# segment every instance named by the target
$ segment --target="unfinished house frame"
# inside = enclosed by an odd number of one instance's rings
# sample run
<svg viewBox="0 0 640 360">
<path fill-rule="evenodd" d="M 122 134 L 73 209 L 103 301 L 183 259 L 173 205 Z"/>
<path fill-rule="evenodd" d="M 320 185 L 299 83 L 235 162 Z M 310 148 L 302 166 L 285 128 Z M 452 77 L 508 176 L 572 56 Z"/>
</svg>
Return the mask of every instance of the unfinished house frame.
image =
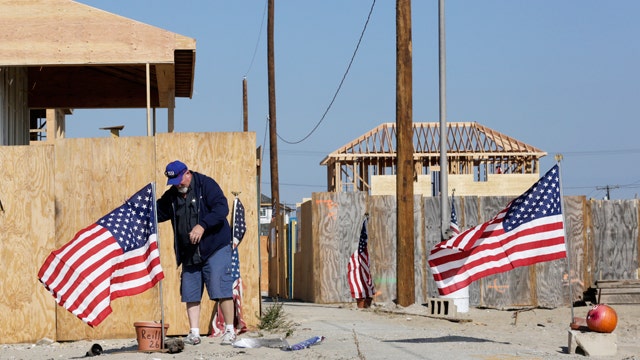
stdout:
<svg viewBox="0 0 640 360">
<path fill-rule="evenodd" d="M 484 182 L 493 174 L 520 174 L 537 175 L 533 179 L 539 176 L 539 159 L 547 154 L 546 152 L 475 122 L 454 122 L 447 124 L 447 145 L 448 175 L 472 175 L 475 182 Z M 386 175 L 396 175 L 396 154 L 397 136 L 395 123 L 384 123 L 328 155 L 320 164 L 327 166 L 327 183 L 329 192 L 370 191 L 372 177 Z M 438 183 L 440 167 L 440 124 L 435 122 L 413 124 L 414 164 L 414 178 L 416 182 L 420 175 L 430 176 L 432 183 L 430 196 L 439 193 Z"/>
<path fill-rule="evenodd" d="M 26 145 L 51 141 L 65 137 L 65 115 L 72 115 L 74 109 L 106 109 L 147 108 L 147 136 L 155 134 L 155 109 L 166 108 L 168 113 L 167 126 L 169 132 L 173 132 L 175 101 L 177 97 L 191 98 L 193 90 L 196 50 L 195 39 L 149 25 L 70 0 L 0 0 L 0 145 Z"/>
</svg>

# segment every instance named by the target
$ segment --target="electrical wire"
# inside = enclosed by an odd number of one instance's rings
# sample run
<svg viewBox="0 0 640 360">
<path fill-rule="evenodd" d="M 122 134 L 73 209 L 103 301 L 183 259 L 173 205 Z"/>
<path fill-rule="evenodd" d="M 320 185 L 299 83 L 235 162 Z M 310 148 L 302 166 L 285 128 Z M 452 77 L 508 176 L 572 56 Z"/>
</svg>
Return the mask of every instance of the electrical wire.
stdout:
<svg viewBox="0 0 640 360">
<path fill-rule="evenodd" d="M 358 41 L 347 68 L 334 94 L 332 99 L 320 119 L 310 132 L 306 136 L 299 140 L 295 141 L 289 141 L 285 139 L 277 132 L 276 133 L 277 137 L 284 142 L 288 144 L 298 144 L 304 141 L 310 137 L 324 120 L 327 114 L 331 108 L 338 95 L 345 80 L 349 72 L 359 48 L 363 38 L 372 14 L 375 4 L 375 0 L 373 0 L 372 4 L 362 31 Z"/>
<path fill-rule="evenodd" d="M 264 20 L 266 16 L 268 6 L 268 0 L 265 0 L 265 5 L 263 11 L 262 21 L 260 27 L 259 33 L 251 60 L 248 68 L 244 76 L 245 79 L 252 68 L 255 59 L 262 35 L 262 30 L 264 26 Z"/>
</svg>

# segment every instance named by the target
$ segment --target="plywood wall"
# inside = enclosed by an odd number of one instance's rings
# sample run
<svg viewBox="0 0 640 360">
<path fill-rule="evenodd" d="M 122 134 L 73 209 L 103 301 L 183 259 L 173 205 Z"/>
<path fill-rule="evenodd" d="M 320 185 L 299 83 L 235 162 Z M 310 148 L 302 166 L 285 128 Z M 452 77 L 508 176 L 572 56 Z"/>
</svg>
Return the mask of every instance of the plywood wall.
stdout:
<svg viewBox="0 0 640 360">
<path fill-rule="evenodd" d="M 583 196 L 564 197 L 565 226 L 569 258 L 542 263 L 483 278 L 471 284 L 469 288 L 469 305 L 502 309 L 535 306 L 552 308 L 583 299 L 584 293 L 598 279 L 636 279 L 638 268 L 638 200 L 612 201 L 586 201 Z M 296 257 L 312 262 L 312 273 L 306 268 L 294 267 L 296 282 L 305 286 L 296 286 L 294 298 L 321 303 L 333 303 L 352 302 L 346 277 L 346 261 L 355 249 L 364 212 L 369 214 L 369 243 L 370 265 L 377 293 L 374 301 L 384 303 L 393 301 L 396 297 L 397 286 L 396 269 L 396 199 L 392 195 L 371 196 L 361 193 L 314 193 L 309 209 L 303 208 L 303 218 L 301 222 L 302 247 Z M 435 196 L 415 199 L 414 217 L 416 242 L 414 258 L 416 303 L 422 303 L 429 297 L 439 297 L 427 263 L 428 252 L 440 239 L 440 199 Z M 458 214 L 459 225 L 463 230 L 488 221 L 504 208 L 513 197 L 456 197 L 454 200 Z"/>
<path fill-rule="evenodd" d="M 37 272 L 49 253 L 70 241 L 76 233 L 120 205 L 135 192 L 150 182 L 155 182 L 158 197 L 167 187 L 163 172 L 167 163 L 176 159 L 184 161 L 191 169 L 211 176 L 221 185 L 231 208 L 234 191 L 238 193 L 246 211 L 247 231 L 239 248 L 242 278 L 244 286 L 243 309 L 248 327 L 255 327 L 259 321 L 255 315 L 260 311 L 258 218 L 255 149 L 255 133 L 183 133 L 179 134 L 161 134 L 156 137 L 132 137 L 77 139 L 60 139 L 53 145 L 0 147 L 0 166 L 6 173 L 0 195 L 4 211 L 0 211 L 0 247 L 5 275 L 0 280 L 0 312 L 7 315 L 0 324 L 0 337 L 4 343 L 33 342 L 45 337 L 60 341 L 84 339 L 135 338 L 134 322 L 160 320 L 162 302 L 169 335 L 186 334 L 189 328 L 184 304 L 179 301 L 179 274 L 173 250 L 173 235 L 169 223 L 161 223 L 158 230 L 162 266 L 165 274 L 162 284 L 136 296 L 117 299 L 111 303 L 113 311 L 99 326 L 92 328 L 58 305 L 37 279 Z M 214 303 L 204 295 L 200 322 L 201 333 L 208 333 Z"/>
<path fill-rule="evenodd" d="M 37 273 L 44 259 L 54 247 L 55 239 L 54 166 L 54 154 L 52 146 L 1 146 L 0 151 L 0 168 L 4 173 L 0 190 L 0 257 L 2 265 L 2 275 L 0 279 L 0 336 L 2 343 L 12 343 L 33 342 L 44 337 L 54 339 L 56 330 L 56 305 L 51 294 L 37 281 Z"/>
</svg>

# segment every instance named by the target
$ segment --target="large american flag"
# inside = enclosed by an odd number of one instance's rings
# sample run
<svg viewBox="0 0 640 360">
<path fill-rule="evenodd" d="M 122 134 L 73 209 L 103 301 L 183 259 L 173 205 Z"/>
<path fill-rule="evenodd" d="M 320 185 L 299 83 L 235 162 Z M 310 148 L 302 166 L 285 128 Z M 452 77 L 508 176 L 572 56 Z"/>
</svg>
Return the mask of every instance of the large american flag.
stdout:
<svg viewBox="0 0 640 360">
<path fill-rule="evenodd" d="M 235 311 L 234 328 L 238 334 L 246 332 L 248 327 L 243 319 L 242 306 L 242 298 L 243 294 L 242 287 L 242 279 L 240 275 L 240 266 L 238 250 L 237 246 L 240 244 L 246 231 L 245 210 L 243 204 L 237 196 L 234 200 L 232 216 L 232 248 L 231 271 L 234 279 L 233 288 L 233 298 Z M 220 306 L 216 303 L 216 309 L 212 323 L 211 337 L 216 337 L 224 334 L 225 328 L 225 323 L 223 314 Z"/>
<path fill-rule="evenodd" d="M 155 202 L 155 196 L 152 184 L 148 184 L 136 193 L 122 205 L 77 233 L 71 241 L 48 256 L 39 271 L 38 278 L 52 294 L 58 304 L 62 306 L 92 327 L 99 325 L 112 311 L 109 303 L 116 298 L 136 295 L 152 287 L 164 277 L 157 245 Z"/>
<path fill-rule="evenodd" d="M 352 297 L 356 299 L 363 298 L 371 298 L 375 293 L 369 266 L 368 240 L 367 227 L 367 218 L 363 222 L 360 235 L 358 249 L 350 256 L 348 266 L 348 281 L 350 288 Z"/>
<path fill-rule="evenodd" d="M 475 280 L 494 274 L 508 271 L 514 268 L 567 257 L 565 242 L 559 167 L 555 165 L 526 192 L 511 202 L 490 221 L 480 224 L 434 246 L 429 257 L 429 264 L 440 294 L 445 295 L 466 287 Z"/>
</svg>

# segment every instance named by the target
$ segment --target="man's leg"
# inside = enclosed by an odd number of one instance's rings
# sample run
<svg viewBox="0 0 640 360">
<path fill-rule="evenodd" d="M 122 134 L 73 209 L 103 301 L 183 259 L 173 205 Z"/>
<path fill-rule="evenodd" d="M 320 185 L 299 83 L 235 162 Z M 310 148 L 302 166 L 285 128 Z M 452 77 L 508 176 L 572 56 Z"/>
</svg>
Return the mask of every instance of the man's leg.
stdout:
<svg viewBox="0 0 640 360">
<path fill-rule="evenodd" d="M 218 305 L 223 313 L 225 324 L 225 331 L 222 337 L 222 344 L 231 344 L 235 341 L 236 337 L 234 326 L 235 310 L 234 303 L 232 298 L 225 298 L 223 299 L 219 299 Z"/>
<path fill-rule="evenodd" d="M 234 325 L 235 313 L 234 303 L 232 298 L 228 298 L 224 299 L 220 299 L 219 301 L 219 305 L 223 314 L 225 322 L 226 327 L 232 326 Z"/>
<path fill-rule="evenodd" d="M 187 302 L 186 304 L 186 308 L 190 326 L 190 328 L 194 329 L 195 328 L 199 328 L 199 320 L 201 303 L 199 302 Z"/>
<path fill-rule="evenodd" d="M 234 326 L 235 311 L 233 299 L 233 287 L 234 279 L 231 270 L 231 246 L 229 245 L 218 250 L 212 255 L 208 259 L 203 271 L 210 299 L 217 301 L 217 304 L 223 315 L 225 324 L 225 330 L 222 336 L 222 344 L 232 344 L 236 337 Z"/>
</svg>

